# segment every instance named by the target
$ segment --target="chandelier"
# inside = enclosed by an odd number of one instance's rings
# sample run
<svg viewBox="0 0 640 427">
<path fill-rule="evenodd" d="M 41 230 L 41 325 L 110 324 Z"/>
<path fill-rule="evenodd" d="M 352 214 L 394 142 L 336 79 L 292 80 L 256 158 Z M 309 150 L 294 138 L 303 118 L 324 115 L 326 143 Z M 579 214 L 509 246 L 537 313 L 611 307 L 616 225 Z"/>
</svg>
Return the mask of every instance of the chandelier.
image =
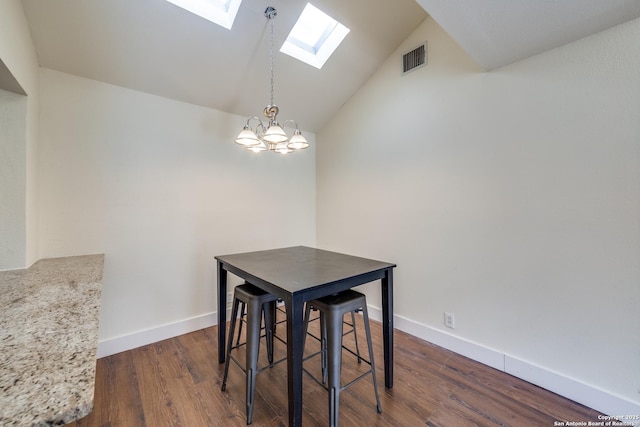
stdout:
<svg viewBox="0 0 640 427">
<path fill-rule="evenodd" d="M 270 24 L 270 73 L 271 95 L 270 104 L 264 108 L 263 115 L 269 120 L 266 124 L 259 118 L 255 116 L 249 117 L 245 126 L 235 140 L 236 143 L 245 147 L 249 150 L 254 152 L 269 151 L 284 154 L 297 150 L 307 148 L 309 144 L 298 127 L 297 123 L 293 120 L 286 120 L 280 125 L 277 120 L 277 115 L 280 109 L 274 103 L 274 69 L 273 65 L 274 61 L 273 56 L 273 20 L 277 14 L 277 10 L 272 7 L 267 7 L 264 14 Z M 294 130 L 293 135 L 289 138 L 286 134 L 283 128 L 289 122 L 293 123 Z M 256 125 L 251 127 L 252 120 Z"/>
</svg>

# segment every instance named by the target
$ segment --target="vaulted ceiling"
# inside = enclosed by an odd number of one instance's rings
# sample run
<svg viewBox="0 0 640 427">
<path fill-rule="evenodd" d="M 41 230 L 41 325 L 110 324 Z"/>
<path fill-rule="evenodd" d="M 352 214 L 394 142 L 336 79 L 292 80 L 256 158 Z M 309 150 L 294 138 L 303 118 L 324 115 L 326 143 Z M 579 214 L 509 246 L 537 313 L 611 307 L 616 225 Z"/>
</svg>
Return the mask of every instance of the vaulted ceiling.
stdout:
<svg viewBox="0 0 640 427">
<path fill-rule="evenodd" d="M 452 0 L 416 0 L 463 48 L 480 66 L 487 70 L 495 69 L 602 31 L 640 16 L 640 0 Z"/>
<path fill-rule="evenodd" d="M 275 22 L 275 102 L 281 107 L 280 118 L 295 118 L 302 129 L 317 132 L 360 87 L 429 14 L 454 38 L 481 67 L 490 70 L 578 39 L 640 16 L 640 0 L 312 0 L 313 4 L 352 29 L 346 39 L 321 70 L 277 52 L 307 1 L 285 0 L 243 0 L 232 30 L 225 29 L 162 0 L 22 0 L 40 65 L 44 67 L 169 98 L 245 116 L 260 114 L 269 99 L 269 33 L 264 11 L 268 5 L 279 10 Z"/>
</svg>

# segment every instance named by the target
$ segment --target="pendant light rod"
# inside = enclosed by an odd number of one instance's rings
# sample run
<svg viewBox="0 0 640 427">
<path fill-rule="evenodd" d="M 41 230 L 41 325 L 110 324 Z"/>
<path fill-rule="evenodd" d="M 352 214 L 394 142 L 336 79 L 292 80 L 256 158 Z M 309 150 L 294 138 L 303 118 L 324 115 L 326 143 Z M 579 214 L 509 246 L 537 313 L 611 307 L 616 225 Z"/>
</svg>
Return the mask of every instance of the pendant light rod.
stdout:
<svg viewBox="0 0 640 427">
<path fill-rule="evenodd" d="M 273 21 L 277 14 L 277 10 L 270 6 L 265 9 L 265 17 L 269 20 L 270 26 L 270 83 L 271 87 L 270 98 L 270 105 L 274 105 L 274 56 L 273 52 L 274 38 L 274 25 Z"/>
</svg>

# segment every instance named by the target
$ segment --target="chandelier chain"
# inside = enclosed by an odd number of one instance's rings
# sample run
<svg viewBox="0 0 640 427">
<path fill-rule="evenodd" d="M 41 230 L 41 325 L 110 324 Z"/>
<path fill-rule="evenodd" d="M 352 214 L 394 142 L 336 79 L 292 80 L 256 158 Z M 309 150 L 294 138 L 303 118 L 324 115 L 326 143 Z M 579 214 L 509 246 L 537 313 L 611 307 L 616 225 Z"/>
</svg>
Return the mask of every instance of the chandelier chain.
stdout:
<svg viewBox="0 0 640 427">
<path fill-rule="evenodd" d="M 270 26 L 270 79 L 271 89 L 270 98 L 271 100 L 270 105 L 274 105 L 274 56 L 273 52 L 274 38 L 274 30 L 273 17 L 269 16 Z"/>
</svg>

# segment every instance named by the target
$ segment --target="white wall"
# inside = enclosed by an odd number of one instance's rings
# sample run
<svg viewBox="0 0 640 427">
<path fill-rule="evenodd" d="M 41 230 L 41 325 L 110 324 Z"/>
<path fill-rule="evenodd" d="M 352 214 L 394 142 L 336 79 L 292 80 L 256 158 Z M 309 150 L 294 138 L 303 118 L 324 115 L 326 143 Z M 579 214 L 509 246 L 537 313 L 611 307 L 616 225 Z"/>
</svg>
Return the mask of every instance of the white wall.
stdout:
<svg viewBox="0 0 640 427">
<path fill-rule="evenodd" d="M 29 28 L 19 0 L 2 0 L 0 4 L 0 58 L 13 77 L 27 94 L 27 100 L 18 100 L 5 94 L 2 99 L 2 114 L 12 114 L 11 118 L 5 116 L 4 120 L 14 124 L 22 123 L 23 130 L 12 129 L 10 135 L 4 131 L 0 136 L 3 156 L 0 165 L 3 169 L 11 170 L 11 174 L 2 173 L 0 182 L 2 186 L 0 203 L 4 205 L 0 212 L 0 220 L 3 233 L 0 238 L 0 270 L 22 268 L 30 265 L 38 259 L 37 235 L 38 211 L 37 163 L 38 109 L 38 65 L 30 34 Z M 24 104 L 16 108 L 15 102 Z"/>
<path fill-rule="evenodd" d="M 77 77 L 41 68 L 41 206 L 40 243 L 43 258 L 105 252 L 105 263 L 99 339 L 105 341 L 212 313 L 216 306 L 216 255 L 296 245 L 315 245 L 315 148 L 289 156 L 248 153 L 232 142 L 246 118 Z M 314 135 L 305 135 L 313 144 Z"/>
<path fill-rule="evenodd" d="M 570 380 L 621 399 L 623 408 L 640 408 L 640 72 L 640 19 L 490 73 L 483 73 L 430 17 L 406 41 L 317 136 L 318 247 L 396 262 L 395 310 L 401 321 L 443 335 L 448 332 L 461 343 L 468 343 L 515 361 Z M 400 72 L 402 54 L 427 39 L 430 64 L 403 77 Z M 444 311 L 456 314 L 456 330 L 443 327 Z M 380 305 L 376 288 L 367 289 L 370 303 Z"/>
<path fill-rule="evenodd" d="M 0 270 L 19 268 L 24 265 L 26 250 L 26 160 L 26 145 L 25 141 L 26 121 L 26 96 L 20 95 L 0 89 L 0 253 Z"/>
</svg>

